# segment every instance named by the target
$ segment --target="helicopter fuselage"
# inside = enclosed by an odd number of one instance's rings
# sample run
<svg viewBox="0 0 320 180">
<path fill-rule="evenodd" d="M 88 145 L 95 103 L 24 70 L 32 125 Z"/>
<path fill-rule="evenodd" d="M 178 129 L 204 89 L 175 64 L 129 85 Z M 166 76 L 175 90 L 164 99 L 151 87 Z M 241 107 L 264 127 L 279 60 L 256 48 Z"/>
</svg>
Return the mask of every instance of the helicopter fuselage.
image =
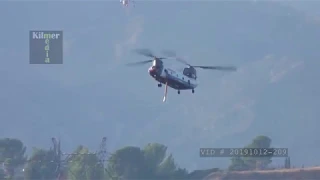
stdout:
<svg viewBox="0 0 320 180">
<path fill-rule="evenodd" d="M 192 90 L 192 93 L 194 93 L 194 90 L 197 86 L 197 73 L 196 68 L 215 70 L 236 70 L 236 67 L 226 66 L 197 66 L 191 65 L 182 59 L 176 56 L 174 52 L 166 51 L 167 57 L 156 57 L 150 50 L 146 49 L 137 49 L 136 52 L 140 54 L 153 59 L 146 60 L 133 63 L 129 63 L 128 65 L 141 65 L 152 62 L 152 66 L 148 70 L 150 76 L 154 79 L 159 82 L 158 87 L 162 87 L 162 84 L 165 84 L 163 102 L 165 102 L 167 97 L 168 87 L 170 87 L 178 91 L 178 94 L 180 94 L 180 90 Z M 172 57 L 177 61 L 181 62 L 188 67 L 186 67 L 181 71 L 176 71 L 171 69 L 164 66 L 163 59 L 169 59 L 167 58 Z"/>
<path fill-rule="evenodd" d="M 168 84 L 168 86 L 179 91 L 180 90 L 193 90 L 197 87 L 197 83 L 195 79 L 189 77 L 178 71 L 177 71 L 167 68 L 164 67 L 159 69 L 154 66 L 151 66 L 148 71 L 151 77 L 152 77 L 157 81 L 163 84 Z"/>
</svg>

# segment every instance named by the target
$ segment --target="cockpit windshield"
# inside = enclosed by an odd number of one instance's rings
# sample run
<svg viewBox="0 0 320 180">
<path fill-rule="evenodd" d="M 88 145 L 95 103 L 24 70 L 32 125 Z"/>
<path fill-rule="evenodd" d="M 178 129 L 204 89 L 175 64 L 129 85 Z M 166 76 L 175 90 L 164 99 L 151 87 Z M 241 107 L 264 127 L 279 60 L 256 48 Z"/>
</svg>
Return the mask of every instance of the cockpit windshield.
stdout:
<svg viewBox="0 0 320 180">
<path fill-rule="evenodd" d="M 190 78 L 196 79 L 196 70 L 193 68 L 184 68 L 183 73 L 184 75 Z"/>
</svg>

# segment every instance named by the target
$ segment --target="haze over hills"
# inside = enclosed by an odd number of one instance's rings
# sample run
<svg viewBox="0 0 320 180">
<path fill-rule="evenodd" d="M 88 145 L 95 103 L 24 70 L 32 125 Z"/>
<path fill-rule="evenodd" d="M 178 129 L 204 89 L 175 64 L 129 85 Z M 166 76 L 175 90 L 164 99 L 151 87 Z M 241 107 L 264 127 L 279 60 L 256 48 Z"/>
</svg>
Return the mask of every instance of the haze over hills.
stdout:
<svg viewBox="0 0 320 180">
<path fill-rule="evenodd" d="M 308 2 L 301 0 L 298 0 L 294 1 L 283 1 L 281 2 L 292 7 L 296 9 L 306 13 L 307 14 L 311 16 L 319 17 L 320 15 L 319 8 L 320 10 L 320 2 L 318 1 L 306 1 Z"/>
<path fill-rule="evenodd" d="M 111 150 L 127 145 L 144 145 L 149 142 L 158 142 L 167 145 L 180 165 L 189 169 L 212 167 L 226 167 L 229 163 L 229 159 L 199 159 L 198 154 L 199 147 L 241 147 L 248 143 L 254 136 L 262 134 L 271 137 L 275 146 L 288 147 L 292 158 L 292 164 L 316 165 L 320 158 L 314 155 L 319 151 L 317 130 L 319 113 L 317 109 L 319 105 L 319 65 L 320 25 L 312 22 L 301 12 L 275 2 L 165 2 L 142 3 L 130 12 L 125 12 L 115 3 L 89 2 L 50 2 L 50 6 L 41 3 L 1 2 L 0 17 L 3 27 L 1 33 L 12 35 L 1 37 L 5 40 L 0 42 L 0 58 L 2 62 L 0 69 L 1 88 L 0 93 L 0 119 L 6 126 L 1 126 L 0 135 L 17 137 L 23 140 L 27 145 L 48 147 L 52 136 L 61 136 L 65 150 L 69 151 L 80 143 L 96 149 L 102 136 L 108 136 Z M 121 65 L 127 62 L 137 61 L 145 58 L 130 53 L 130 48 L 149 47 L 156 50 L 175 49 L 179 54 L 189 56 L 188 61 L 192 64 L 207 65 L 222 64 L 236 64 L 240 71 L 233 73 L 199 71 L 199 86 L 194 95 L 189 92 L 182 92 L 180 96 L 170 88 L 167 104 L 161 102 L 163 92 L 147 74 L 147 66 L 130 70 Z M 63 29 L 69 49 L 65 53 L 65 62 L 62 66 L 28 65 L 28 30 L 37 29 Z M 7 10 L 14 8 L 15 12 Z M 70 8 L 73 13 L 67 13 Z"/>
</svg>

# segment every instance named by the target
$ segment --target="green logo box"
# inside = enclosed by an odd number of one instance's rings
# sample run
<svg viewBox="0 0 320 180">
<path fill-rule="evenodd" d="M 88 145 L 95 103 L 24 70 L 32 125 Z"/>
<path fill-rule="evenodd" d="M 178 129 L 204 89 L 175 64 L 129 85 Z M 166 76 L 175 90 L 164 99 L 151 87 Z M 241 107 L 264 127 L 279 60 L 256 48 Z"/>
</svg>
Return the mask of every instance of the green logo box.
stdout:
<svg viewBox="0 0 320 180">
<path fill-rule="evenodd" d="M 30 64 L 63 64 L 63 31 L 30 31 L 29 34 L 29 60 Z"/>
</svg>

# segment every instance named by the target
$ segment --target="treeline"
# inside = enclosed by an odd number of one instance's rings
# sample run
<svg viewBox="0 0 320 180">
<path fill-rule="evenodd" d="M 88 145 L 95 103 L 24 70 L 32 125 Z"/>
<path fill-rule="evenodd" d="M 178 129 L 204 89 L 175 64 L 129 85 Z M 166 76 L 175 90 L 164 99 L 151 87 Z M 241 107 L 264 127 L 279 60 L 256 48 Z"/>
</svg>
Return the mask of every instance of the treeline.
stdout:
<svg viewBox="0 0 320 180">
<path fill-rule="evenodd" d="M 87 147 L 80 146 L 61 164 L 59 158 L 59 153 L 54 149 L 42 149 L 34 148 L 30 157 L 25 156 L 26 148 L 22 141 L 15 139 L 5 138 L 0 140 L 0 160 L 3 166 L 0 170 L 0 179 L 24 179 L 28 180 L 49 179 L 56 179 L 81 180 L 92 180 L 134 179 L 201 179 L 213 172 L 219 171 L 219 168 L 189 172 L 184 168 L 179 167 L 176 163 L 172 155 L 167 153 L 167 146 L 156 143 L 151 143 L 142 148 L 130 146 L 122 148 L 109 155 L 107 162 L 100 162 L 99 154 L 91 152 Z M 235 171 L 256 169 L 259 163 L 260 168 L 265 168 L 271 161 L 271 157 L 263 158 L 251 158 L 232 158 L 229 170 Z M 269 148 L 271 144 L 271 139 L 265 136 L 258 136 L 246 147 L 255 148 Z"/>
<path fill-rule="evenodd" d="M 261 170 L 268 169 L 268 165 L 272 162 L 272 158 L 273 156 L 269 155 L 271 156 L 251 157 L 253 156 L 241 157 L 235 157 L 231 158 L 231 164 L 229 167 L 229 171 L 240 171 L 257 170 Z M 246 149 L 264 148 L 268 148 L 272 149 L 271 144 L 272 140 L 269 137 L 265 136 L 258 136 L 252 140 L 252 142 L 244 147 Z M 286 168 L 290 168 L 290 157 L 286 157 L 284 161 L 284 167 Z M 288 156 L 288 152 L 284 152 L 284 151 L 281 147 L 281 151 L 280 149 L 275 149 L 277 154 L 287 154 Z M 265 154 L 265 152 L 257 152 L 257 154 Z M 255 152 L 251 152 L 249 153 L 253 153 Z"/>
</svg>

